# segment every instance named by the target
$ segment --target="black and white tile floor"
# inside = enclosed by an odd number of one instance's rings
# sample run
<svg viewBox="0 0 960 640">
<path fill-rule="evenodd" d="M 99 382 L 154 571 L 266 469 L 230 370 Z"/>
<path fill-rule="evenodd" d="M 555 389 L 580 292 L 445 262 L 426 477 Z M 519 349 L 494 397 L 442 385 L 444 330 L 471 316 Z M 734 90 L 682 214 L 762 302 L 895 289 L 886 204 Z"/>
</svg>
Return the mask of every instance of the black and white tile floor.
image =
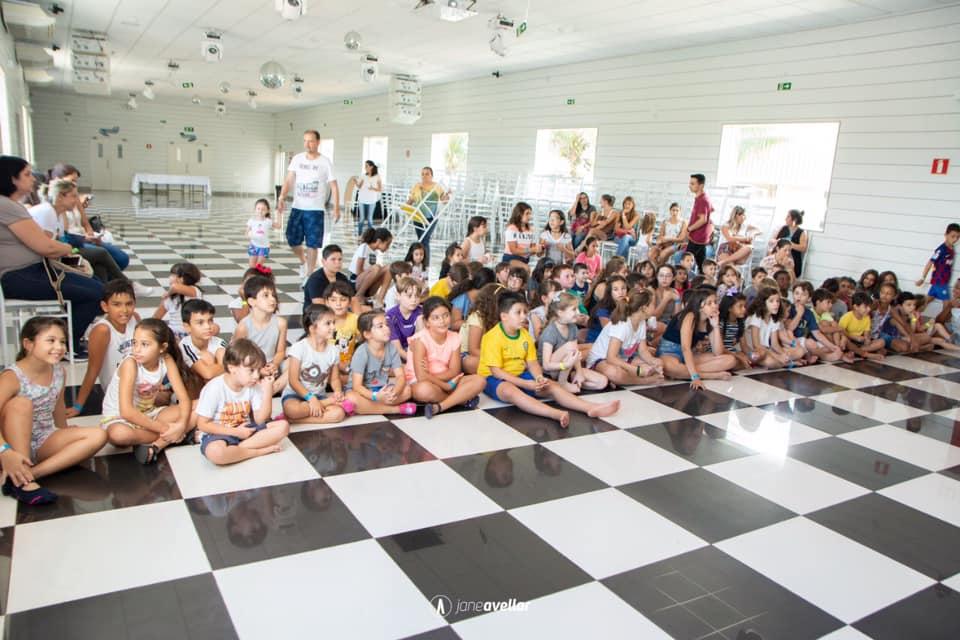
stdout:
<svg viewBox="0 0 960 640">
<path fill-rule="evenodd" d="M 127 452 L 110 452 L 45 484 L 62 496 L 52 507 L 28 508 L 0 498 L 0 585 L 5 631 L 11 638 L 299 638 L 303 637 L 396 638 L 584 638 L 958 638 L 960 630 L 960 360 L 937 354 L 892 358 L 881 364 L 826 365 L 736 377 L 694 393 L 683 384 L 608 393 L 622 401 L 620 415 L 604 420 L 576 416 L 568 431 L 485 398 L 481 408 L 433 419 L 363 416 L 329 428 L 295 426 L 281 453 L 215 469 L 192 446 L 173 449 L 154 467 L 140 467 Z M 149 284 L 165 281 L 168 264 L 183 257 L 202 267 L 225 334 L 233 329 L 225 308 L 246 262 L 242 236 L 245 209 L 223 207 L 221 213 L 190 221 L 113 212 L 107 217 L 137 257 L 127 273 Z M 280 247 L 275 265 L 286 314 L 297 314 L 300 302 L 294 260 Z"/>
</svg>

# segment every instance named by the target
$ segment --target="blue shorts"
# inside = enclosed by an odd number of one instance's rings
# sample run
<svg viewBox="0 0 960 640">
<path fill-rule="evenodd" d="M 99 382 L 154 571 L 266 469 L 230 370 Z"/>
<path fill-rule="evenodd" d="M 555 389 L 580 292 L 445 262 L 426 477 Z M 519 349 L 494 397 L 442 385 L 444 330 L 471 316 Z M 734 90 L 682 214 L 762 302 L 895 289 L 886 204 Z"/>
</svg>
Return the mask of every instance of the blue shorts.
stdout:
<svg viewBox="0 0 960 640">
<path fill-rule="evenodd" d="M 222 441 L 226 442 L 228 446 L 234 446 L 239 445 L 242 441 L 241 439 L 233 436 L 210 434 L 204 434 L 201 440 L 201 447 L 200 445 L 201 454 L 205 455 L 205 450 L 210 443 L 218 441 Z M 267 428 L 265 423 L 251 425 L 255 432 L 255 433 Z"/>
<path fill-rule="evenodd" d="M 486 377 L 486 384 L 484 389 L 484 393 L 495 400 L 501 400 L 497 395 L 497 389 L 504 381 L 491 375 Z M 532 381 L 536 379 L 526 370 L 517 377 L 526 380 Z M 517 387 L 531 397 L 537 397 L 534 391 L 528 389 Z"/>
<path fill-rule="evenodd" d="M 303 210 L 292 207 L 286 229 L 286 237 L 288 245 L 292 247 L 299 246 L 303 244 L 310 248 L 321 248 L 324 234 L 324 210 Z"/>
<path fill-rule="evenodd" d="M 308 402 L 305 398 L 295 393 L 286 394 L 281 397 L 281 406 L 288 400 L 292 399 L 296 399 L 304 402 Z M 320 400 L 324 400 L 326 397 L 326 393 L 314 393 L 314 397 Z"/>
<path fill-rule="evenodd" d="M 881 333 L 877 336 L 882 339 L 883 339 L 884 343 L 884 347 L 888 350 L 892 348 L 892 344 L 893 340 L 898 339 L 899 336 L 885 333 Z"/>
<path fill-rule="evenodd" d="M 657 352 L 658 357 L 665 355 L 673 356 L 678 359 L 681 364 L 685 363 L 681 345 L 661 338 L 661 340 Z"/>
<path fill-rule="evenodd" d="M 948 284 L 932 285 L 926 295 L 942 301 L 946 301 L 950 299 L 950 289 Z"/>
<path fill-rule="evenodd" d="M 270 251 L 270 247 L 259 247 L 252 245 L 249 245 L 247 253 L 249 257 L 257 257 L 261 256 L 265 258 L 269 257 Z"/>
<path fill-rule="evenodd" d="M 530 259 L 528 256 L 522 256 L 506 253 L 504 253 L 502 259 L 503 262 L 518 261 L 528 264 Z"/>
</svg>

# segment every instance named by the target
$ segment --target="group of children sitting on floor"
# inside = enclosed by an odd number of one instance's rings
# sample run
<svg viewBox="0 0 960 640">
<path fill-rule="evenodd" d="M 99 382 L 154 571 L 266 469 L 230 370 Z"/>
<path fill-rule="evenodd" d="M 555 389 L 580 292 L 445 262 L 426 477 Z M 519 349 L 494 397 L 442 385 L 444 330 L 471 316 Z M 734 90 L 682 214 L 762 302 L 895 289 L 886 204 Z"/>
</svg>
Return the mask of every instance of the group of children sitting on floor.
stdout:
<svg viewBox="0 0 960 640">
<path fill-rule="evenodd" d="M 137 460 L 148 465 L 170 444 L 200 443 L 200 452 L 215 465 L 229 464 L 277 451 L 292 422 L 337 423 L 354 414 L 414 414 L 420 404 L 428 419 L 455 406 L 478 407 L 480 393 L 568 426 L 572 409 L 598 418 L 618 412 L 619 401 L 590 402 L 580 392 L 618 386 L 657 384 L 667 378 L 686 380 L 697 390 L 705 379 L 726 379 L 734 369 L 790 367 L 824 361 L 882 358 L 886 350 L 904 353 L 941 347 L 960 350 L 960 283 L 944 290 L 960 226 L 952 225 L 923 275 L 934 268 L 933 297 L 946 298 L 936 319 L 920 316 L 928 298 L 900 290 L 894 274 L 868 271 L 859 280 L 829 278 L 821 288 L 757 266 L 746 288 L 737 269 L 704 262 L 698 275 L 692 255 L 684 255 L 679 269 L 646 261 L 629 270 L 623 258 L 613 257 L 591 277 L 591 265 L 540 259 L 531 273 L 514 235 L 511 254 L 493 268 L 475 224 L 466 243 L 448 247 L 439 279 L 427 290 L 425 265 L 408 260 L 378 265 L 376 274 L 364 277 L 364 263 L 393 240 L 385 230 L 375 230 L 357 250 L 350 279 L 340 272 L 342 249 L 330 244 L 322 250 L 322 265 L 304 287 L 301 340 L 288 346 L 286 320 L 278 315 L 278 295 L 270 269 L 258 264 L 244 273 L 238 300 L 229 307 L 238 324 L 229 345 L 219 338 L 215 306 L 202 298 L 200 270 L 188 262 L 172 266 L 169 286 L 152 318 L 138 319 L 134 288 L 125 279 L 108 282 L 101 305 L 104 316 L 92 326 L 88 338 L 89 364 L 73 407 L 64 404 L 66 326 L 56 318 L 36 317 L 24 324 L 17 363 L 0 375 L 4 443 L 0 450 L 7 477 L 2 492 L 34 505 L 57 498 L 35 481 L 89 457 L 106 444 L 133 448 Z M 67 418 L 80 414 L 98 380 L 104 392 L 101 426 L 64 429 Z M 271 417 L 273 397 L 279 393 L 283 414 Z M 362 297 L 352 282 L 368 284 Z M 423 245 L 410 247 L 413 258 Z"/>
</svg>

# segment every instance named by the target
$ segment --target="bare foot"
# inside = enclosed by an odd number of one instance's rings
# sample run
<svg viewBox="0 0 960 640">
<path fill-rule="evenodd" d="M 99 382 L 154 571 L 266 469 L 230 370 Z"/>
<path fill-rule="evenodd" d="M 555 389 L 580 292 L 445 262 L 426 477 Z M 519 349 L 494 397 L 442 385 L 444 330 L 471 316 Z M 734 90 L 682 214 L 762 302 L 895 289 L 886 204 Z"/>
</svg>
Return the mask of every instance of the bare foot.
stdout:
<svg viewBox="0 0 960 640">
<path fill-rule="evenodd" d="M 570 416 L 569 412 L 562 411 L 557 418 L 561 428 L 568 429 L 570 422 Z"/>
<path fill-rule="evenodd" d="M 575 394 L 579 394 L 581 390 L 580 386 L 574 383 L 566 382 L 564 383 L 560 383 L 562 388 L 571 393 Z"/>
<path fill-rule="evenodd" d="M 866 359 L 877 361 L 885 359 L 884 358 L 884 356 L 880 354 L 874 353 L 869 353 L 869 352 L 864 354 Z"/>
<path fill-rule="evenodd" d="M 604 417 L 613 415 L 619 411 L 620 405 L 620 400 L 615 400 L 605 404 L 597 405 L 587 413 L 588 416 L 593 417 Z"/>
<path fill-rule="evenodd" d="M 851 352 L 844 352 L 842 356 L 842 360 L 846 363 L 853 363 L 855 360 L 855 356 L 856 355 Z"/>
</svg>

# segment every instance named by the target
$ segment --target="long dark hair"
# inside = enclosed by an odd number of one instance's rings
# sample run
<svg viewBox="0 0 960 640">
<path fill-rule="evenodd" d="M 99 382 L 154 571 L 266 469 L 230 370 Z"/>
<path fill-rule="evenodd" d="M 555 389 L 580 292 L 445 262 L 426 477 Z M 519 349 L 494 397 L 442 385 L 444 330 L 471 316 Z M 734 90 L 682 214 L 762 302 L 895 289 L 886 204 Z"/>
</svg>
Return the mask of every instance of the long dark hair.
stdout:
<svg viewBox="0 0 960 640">
<path fill-rule="evenodd" d="M 265 218 L 270 219 L 271 217 L 270 204 L 268 200 L 264 198 L 260 198 L 255 201 L 255 206 L 262 203 L 266 206 L 266 211 Z"/>
<path fill-rule="evenodd" d="M 370 176 L 374 176 L 378 175 L 378 168 L 376 164 L 371 160 L 366 160 L 365 163 L 367 165 L 371 168 Z"/>
<path fill-rule="evenodd" d="M 509 218 L 508 225 L 514 225 L 519 231 L 528 231 L 531 227 L 523 225 L 522 220 L 524 215 L 528 210 L 532 212 L 532 207 L 527 203 L 523 201 L 519 201 L 514 207 Z"/>
<path fill-rule="evenodd" d="M 202 290 L 197 284 L 202 277 L 201 271 L 195 264 L 188 262 L 178 262 L 170 267 L 170 274 L 178 276 L 186 286 L 193 286 L 202 292 Z M 177 298 L 181 306 L 185 299 L 183 295 L 178 294 Z"/>
<path fill-rule="evenodd" d="M 168 355 L 174 360 L 178 372 L 185 385 L 192 389 L 198 390 L 201 386 L 199 377 L 186 364 L 182 356 L 176 336 L 167 324 L 162 320 L 147 317 L 136 324 L 135 331 L 148 331 L 156 342 L 161 346 L 165 344 L 166 348 L 162 351 L 161 355 Z"/>
<path fill-rule="evenodd" d="M 560 224 L 558 231 L 562 234 L 567 232 L 566 222 L 564 213 L 558 209 L 553 209 L 548 212 L 547 220 L 544 227 L 544 231 L 551 232 L 550 221 L 550 215 L 555 213 L 559 216 Z"/>
<path fill-rule="evenodd" d="M 413 266 L 413 256 L 414 252 L 418 249 L 423 252 L 424 260 L 424 265 L 426 262 L 426 250 L 424 244 L 420 242 L 414 242 L 409 245 L 408 251 L 404 259 L 404 261 L 409 263 Z"/>
<path fill-rule="evenodd" d="M 0 195 L 10 197 L 18 190 L 13 182 L 29 164 L 25 159 L 15 156 L 2 155 L 0 158 Z"/>
<path fill-rule="evenodd" d="M 591 206 L 589 195 L 585 192 L 580 192 L 577 197 L 577 204 L 574 216 L 577 216 L 582 213 L 588 213 Z M 587 205 L 584 207 L 579 199 L 582 197 L 586 197 L 587 201 Z"/>
<path fill-rule="evenodd" d="M 460 295 L 474 288 L 472 280 L 469 276 L 469 269 L 462 263 L 457 263 L 450 266 L 447 275 L 455 283 L 446 299 L 451 301 Z"/>
<path fill-rule="evenodd" d="M 626 280 L 623 276 L 617 275 L 613 275 L 605 280 L 605 289 L 603 298 L 592 308 L 590 322 L 597 321 L 598 314 L 601 309 L 606 309 L 611 315 L 618 306 L 612 296 L 612 287 L 615 282 L 623 282 L 626 288 Z"/>
<path fill-rule="evenodd" d="M 45 316 L 36 316 L 28 320 L 24 325 L 20 334 L 20 348 L 16 356 L 17 361 L 21 360 L 27 357 L 27 351 L 23 345 L 24 340 L 35 341 L 38 335 L 42 332 L 54 326 L 59 327 L 67 339 L 67 327 L 65 322 L 60 318 Z"/>
<path fill-rule="evenodd" d="M 721 327 L 730 323 L 729 315 L 734 305 L 741 301 L 746 302 L 746 297 L 740 293 L 732 295 L 725 295 L 721 301 L 719 310 Z M 736 319 L 738 333 L 742 334 L 744 328 L 745 322 L 743 318 Z"/>
<path fill-rule="evenodd" d="M 385 316 L 383 311 L 372 310 L 362 313 L 357 320 L 358 332 L 356 339 L 357 346 L 366 343 L 366 338 L 364 334 L 372 330 L 373 323 L 377 317 Z"/>
<path fill-rule="evenodd" d="M 766 322 L 767 318 L 767 312 L 766 303 L 768 299 L 775 296 L 780 298 L 780 291 L 771 287 L 766 287 L 759 290 L 748 311 L 748 316 L 755 315 Z M 781 300 L 780 309 L 776 317 L 770 317 L 774 321 L 778 321 L 784 310 L 784 306 Z"/>
<path fill-rule="evenodd" d="M 694 330 L 699 324 L 701 319 L 700 314 L 700 308 L 709 296 L 716 296 L 715 291 L 707 289 L 691 289 L 685 297 L 683 308 L 675 318 L 678 324 L 678 327 L 682 326 L 682 322 L 688 314 L 693 314 L 694 324 Z M 707 332 L 711 332 L 713 328 L 708 318 L 706 322 Z"/>
</svg>

